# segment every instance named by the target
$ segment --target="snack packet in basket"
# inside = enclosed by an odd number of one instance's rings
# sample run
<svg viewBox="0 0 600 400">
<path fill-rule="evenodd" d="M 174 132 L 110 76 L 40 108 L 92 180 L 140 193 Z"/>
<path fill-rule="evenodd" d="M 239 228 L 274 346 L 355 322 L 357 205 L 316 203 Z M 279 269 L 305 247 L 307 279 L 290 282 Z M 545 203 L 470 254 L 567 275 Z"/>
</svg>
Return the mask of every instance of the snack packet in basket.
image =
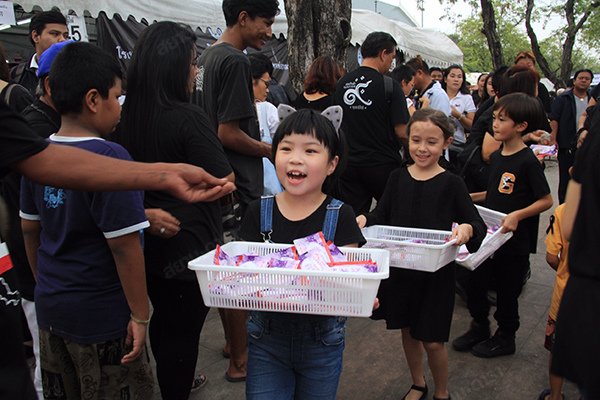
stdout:
<svg viewBox="0 0 600 400">
<path fill-rule="evenodd" d="M 347 258 L 345 254 L 334 244 L 330 242 L 328 242 L 328 250 L 332 260 L 331 265 L 335 265 L 336 263 L 340 263 L 347 262 Z"/>
<path fill-rule="evenodd" d="M 308 253 L 308 257 L 305 257 L 302 261 L 299 269 L 305 270 L 318 271 L 329 271 L 330 267 L 328 263 L 322 259 L 318 257 L 310 257 L 310 253 Z"/>
<path fill-rule="evenodd" d="M 299 269 L 300 267 L 300 261 L 296 259 L 290 258 L 272 258 L 269 260 L 268 267 L 270 268 L 274 268 L 295 269 Z"/>
<path fill-rule="evenodd" d="M 318 258 L 326 263 L 333 262 L 331 255 L 330 255 L 328 246 L 321 231 L 312 235 L 302 238 L 294 240 L 294 245 L 301 260 L 308 257 L 313 258 Z"/>
<path fill-rule="evenodd" d="M 368 272 L 370 273 L 374 273 L 378 271 L 377 265 L 372 262 L 361 262 L 359 263 L 340 263 L 330 267 L 330 271 L 348 272 L 359 273 L 364 273 Z"/>
<path fill-rule="evenodd" d="M 234 266 L 236 265 L 235 260 L 222 250 L 221 246 L 217 244 L 216 251 L 215 249 L 214 264 L 217 265 L 221 265 Z"/>
</svg>

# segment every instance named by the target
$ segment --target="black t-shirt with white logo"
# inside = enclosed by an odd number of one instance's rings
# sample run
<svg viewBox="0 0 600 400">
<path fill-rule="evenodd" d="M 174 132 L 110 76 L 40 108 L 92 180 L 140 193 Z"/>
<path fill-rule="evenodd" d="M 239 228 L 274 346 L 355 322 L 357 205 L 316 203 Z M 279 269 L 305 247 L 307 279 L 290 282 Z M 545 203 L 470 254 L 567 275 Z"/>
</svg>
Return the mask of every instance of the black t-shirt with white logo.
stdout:
<svg viewBox="0 0 600 400">
<path fill-rule="evenodd" d="M 209 47 L 202 54 L 199 60 L 200 69 L 196 83 L 195 102 L 205 110 L 216 133 L 219 124 L 234 121 L 239 121 L 240 129 L 253 139 L 260 141 L 260 136 L 254 103 L 250 65 L 248 58 L 243 52 L 226 43 L 221 43 Z M 249 156 L 225 148 L 225 152 L 236 175 L 236 184 L 241 201 L 246 204 L 255 199 L 260 198 L 263 188 L 263 170 L 261 157 Z"/>
<path fill-rule="evenodd" d="M 347 139 L 349 150 L 348 163 L 354 166 L 375 166 L 385 164 L 401 162 L 401 157 L 399 153 L 400 143 L 394 132 L 394 126 L 407 123 L 410 117 L 406 105 L 405 97 L 398 82 L 393 81 L 393 89 L 390 101 L 386 100 L 384 85 L 384 76 L 373 68 L 367 67 L 361 67 L 345 75 L 337 84 L 335 95 L 335 103 L 343 108 L 343 117 L 342 128 Z"/>
<path fill-rule="evenodd" d="M 501 150 L 497 151 L 490 156 L 490 175 L 486 198 L 486 207 L 506 214 L 527 207 L 551 192 L 542 167 L 530 148 L 526 147 L 514 154 L 506 156 L 501 154 Z M 536 252 L 539 215 L 519 221 L 517 229 L 510 240 L 497 251 L 515 255 L 524 255 Z"/>
</svg>

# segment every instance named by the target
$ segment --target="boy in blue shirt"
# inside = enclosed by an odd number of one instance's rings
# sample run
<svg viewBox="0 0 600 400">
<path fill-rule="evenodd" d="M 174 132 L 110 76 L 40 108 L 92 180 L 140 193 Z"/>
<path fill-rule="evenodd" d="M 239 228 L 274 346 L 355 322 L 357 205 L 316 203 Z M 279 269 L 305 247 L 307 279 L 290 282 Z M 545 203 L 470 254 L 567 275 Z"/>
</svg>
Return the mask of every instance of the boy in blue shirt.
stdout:
<svg viewBox="0 0 600 400">
<path fill-rule="evenodd" d="M 37 280 L 35 297 L 40 335 L 42 378 L 45 398 L 77 399 L 152 398 L 153 380 L 145 349 L 145 339 L 149 313 L 140 230 L 149 226 L 144 213 L 142 192 L 127 191 L 115 192 L 85 192 L 40 185 L 24 179 L 21 186 L 21 218 L 27 254 Z M 49 138 L 51 142 L 75 147 L 115 158 L 131 160 L 125 148 L 101 138 L 113 131 L 120 118 L 121 72 L 119 65 L 110 54 L 91 44 L 73 43 L 64 47 L 54 60 L 50 74 L 50 87 L 54 103 L 61 116 L 61 129 Z"/>
</svg>

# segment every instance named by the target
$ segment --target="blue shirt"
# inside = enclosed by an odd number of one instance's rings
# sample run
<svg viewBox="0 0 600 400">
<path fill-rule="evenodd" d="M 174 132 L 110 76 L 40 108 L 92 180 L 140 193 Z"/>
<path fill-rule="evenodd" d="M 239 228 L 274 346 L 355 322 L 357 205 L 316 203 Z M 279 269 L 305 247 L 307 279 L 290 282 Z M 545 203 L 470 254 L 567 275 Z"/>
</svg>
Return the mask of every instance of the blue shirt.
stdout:
<svg viewBox="0 0 600 400">
<path fill-rule="evenodd" d="M 98 343 L 125 336 L 130 311 L 121 285 L 112 253 L 106 240 L 139 231 L 149 226 L 144 213 L 143 192 L 135 191 L 103 192 L 84 192 L 37 184 L 23 178 L 21 185 L 21 218 L 31 220 L 39 220 L 41 224 L 40 245 L 38 250 L 37 281 L 35 299 L 39 327 L 70 340 L 83 344 Z M 130 156 L 124 148 L 117 144 L 98 138 L 87 137 L 75 138 L 52 135 L 49 141 L 83 149 L 111 157 L 129 160 Z"/>
</svg>

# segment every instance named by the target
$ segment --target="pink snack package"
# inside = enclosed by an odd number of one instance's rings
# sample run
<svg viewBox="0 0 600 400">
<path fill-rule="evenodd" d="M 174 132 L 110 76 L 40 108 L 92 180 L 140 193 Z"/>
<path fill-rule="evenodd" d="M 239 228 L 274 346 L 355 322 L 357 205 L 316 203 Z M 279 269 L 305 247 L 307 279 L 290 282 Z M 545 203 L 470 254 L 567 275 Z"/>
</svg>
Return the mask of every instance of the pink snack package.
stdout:
<svg viewBox="0 0 600 400">
<path fill-rule="evenodd" d="M 300 261 L 296 259 L 290 258 L 271 258 L 269 261 L 267 266 L 270 268 L 274 268 L 295 269 L 299 269 L 300 267 Z"/>
<path fill-rule="evenodd" d="M 272 253 L 269 256 L 272 258 L 289 258 L 297 260 L 299 260 L 299 257 L 295 247 L 293 245 L 292 247 L 286 248 L 282 250 Z"/>
<path fill-rule="evenodd" d="M 300 255 L 307 253 L 312 250 L 316 250 L 320 252 L 324 252 L 329 257 L 327 250 L 327 243 L 324 236 L 323 237 L 323 232 L 318 232 L 309 236 L 302 238 L 294 240 L 294 245 L 296 249 Z"/>
<path fill-rule="evenodd" d="M 328 271 L 330 268 L 326 260 L 324 260 L 318 257 L 307 257 L 302 260 L 299 269 L 303 270 L 322 271 Z"/>
<path fill-rule="evenodd" d="M 217 244 L 216 251 L 215 249 L 214 264 L 216 265 L 220 265 L 235 266 L 236 264 L 232 257 L 230 257 L 227 253 L 222 250 L 220 245 Z"/>
<path fill-rule="evenodd" d="M 243 256 L 238 256 L 239 260 L 237 263 L 238 266 L 248 267 L 261 268 L 267 268 L 269 265 L 270 257 L 266 256 L 246 255 L 241 255 Z"/>
<path fill-rule="evenodd" d="M 331 264 L 334 265 L 337 263 L 342 263 L 347 262 L 347 258 L 345 254 L 334 244 L 330 242 L 328 244 L 329 255 L 330 254 L 332 260 Z"/>
</svg>

